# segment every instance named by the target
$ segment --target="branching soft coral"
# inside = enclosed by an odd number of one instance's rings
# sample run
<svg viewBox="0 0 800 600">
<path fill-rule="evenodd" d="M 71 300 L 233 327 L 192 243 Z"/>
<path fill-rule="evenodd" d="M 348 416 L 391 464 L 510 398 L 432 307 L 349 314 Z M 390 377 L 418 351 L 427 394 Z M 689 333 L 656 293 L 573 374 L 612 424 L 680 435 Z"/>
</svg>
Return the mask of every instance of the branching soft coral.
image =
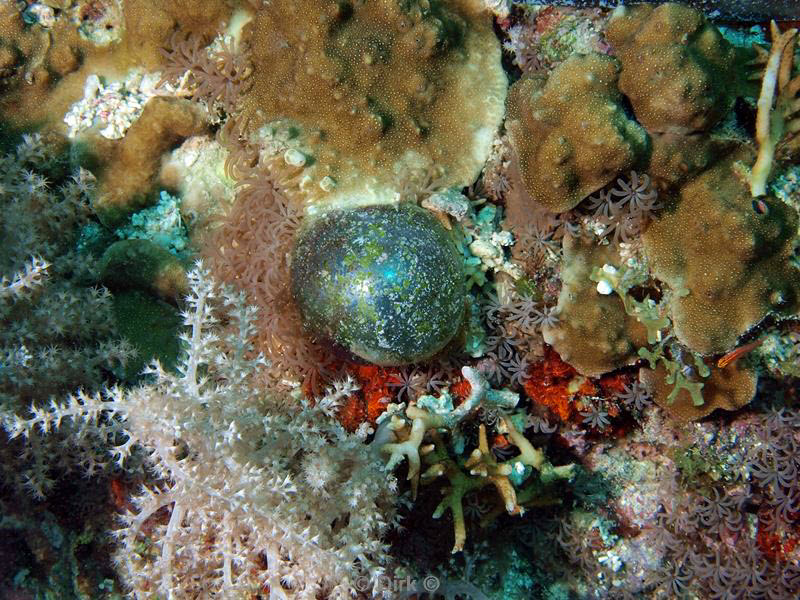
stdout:
<svg viewBox="0 0 800 600">
<path fill-rule="evenodd" d="M 21 414 L 32 406 L 37 409 L 47 405 L 51 396 L 60 396 L 79 388 L 96 389 L 111 377 L 111 372 L 132 357 L 133 347 L 118 338 L 114 325 L 111 296 L 105 288 L 96 287 L 95 258 L 78 248 L 79 227 L 90 222 L 89 196 L 93 176 L 82 169 L 70 178 L 56 141 L 46 140 L 37 134 L 24 136 L 14 152 L 0 156 L 0 238 L 3 242 L 0 246 L 0 409 L 9 414 Z M 7 482 L 25 487 L 37 497 L 43 497 L 52 486 L 53 468 L 63 473 L 74 469 L 81 461 L 91 474 L 103 468 L 103 460 L 88 441 L 85 445 L 66 445 L 56 435 L 46 439 L 35 435 L 30 444 L 22 448 L 0 436 L 0 471 Z"/>
<path fill-rule="evenodd" d="M 340 401 L 355 389 L 351 381 L 341 383 L 313 403 L 301 398 L 275 397 L 254 386 L 254 375 L 263 363 L 259 355 L 251 358 L 255 309 L 245 306 L 242 295 L 216 288 L 201 265 L 190 273 L 191 292 L 183 318 L 188 331 L 182 336 L 185 352 L 175 374 L 166 372 L 156 363 L 147 370 L 148 383 L 130 390 L 112 388 L 95 395 L 79 393 L 64 403 L 33 410 L 29 419 L 6 414 L 3 423 L 12 436 L 26 437 L 70 424 L 78 435 L 105 439 L 114 460 L 123 465 L 135 447 L 144 447 L 157 482 L 133 497 L 134 511 L 124 516 L 124 526 L 115 533 L 120 546 L 116 559 L 132 591 L 139 597 L 155 595 L 166 598 L 219 597 L 232 598 L 269 590 L 269 598 L 350 598 L 360 574 L 374 581 L 383 573 L 387 550 L 381 540 L 393 515 L 393 501 L 385 474 L 360 435 L 349 435 L 333 418 Z M 229 327 L 222 332 L 215 324 L 224 316 Z"/>
</svg>

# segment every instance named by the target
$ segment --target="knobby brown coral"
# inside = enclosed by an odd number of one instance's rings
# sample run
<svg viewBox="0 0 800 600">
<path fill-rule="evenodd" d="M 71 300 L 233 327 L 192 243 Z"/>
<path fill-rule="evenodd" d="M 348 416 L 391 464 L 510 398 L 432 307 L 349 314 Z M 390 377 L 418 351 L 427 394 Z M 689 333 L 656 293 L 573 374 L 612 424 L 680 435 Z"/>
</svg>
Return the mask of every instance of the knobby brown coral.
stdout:
<svg viewBox="0 0 800 600">
<path fill-rule="evenodd" d="M 622 105 L 623 98 L 617 87 L 619 64 L 615 58 L 599 54 L 573 55 L 561 64 L 546 78 L 538 76 L 526 77 L 514 84 L 509 97 L 509 119 L 506 124 L 519 160 L 520 172 L 527 191 L 537 202 L 553 212 L 562 212 L 572 209 L 585 198 L 612 181 L 617 174 L 635 167 L 648 154 L 649 138 L 641 126 L 626 115 Z"/>
<path fill-rule="evenodd" d="M 328 176 L 337 183 L 334 194 L 339 202 L 358 202 L 358 195 L 387 200 L 392 196 L 382 188 L 393 187 L 394 172 L 410 169 L 425 171 L 435 165 L 444 178 L 443 185 L 467 186 L 475 180 L 489 152 L 490 144 L 503 115 L 507 81 L 500 64 L 500 46 L 481 7 L 470 0 L 343 2 L 308 0 L 273 0 L 256 12 L 243 31 L 243 43 L 252 50 L 251 90 L 242 96 L 241 104 L 254 129 L 275 120 L 286 120 L 296 127 L 314 161 L 314 182 Z M 323 195 L 317 188 L 308 187 L 308 194 Z"/>
</svg>

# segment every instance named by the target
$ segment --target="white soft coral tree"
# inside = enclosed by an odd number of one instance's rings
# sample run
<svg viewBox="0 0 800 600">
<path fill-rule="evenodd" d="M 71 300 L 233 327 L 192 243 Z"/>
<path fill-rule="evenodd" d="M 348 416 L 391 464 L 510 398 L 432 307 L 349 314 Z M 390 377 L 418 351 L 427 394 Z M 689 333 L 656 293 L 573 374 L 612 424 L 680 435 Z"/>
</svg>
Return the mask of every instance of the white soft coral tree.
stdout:
<svg viewBox="0 0 800 600">
<path fill-rule="evenodd" d="M 31 405 L 37 408 L 47 406 L 52 396 L 60 397 L 78 388 L 97 390 L 125 365 L 136 350 L 116 332 L 111 293 L 99 286 L 94 255 L 78 244 L 81 229 L 93 225 L 90 206 L 93 176 L 89 172 L 72 165 L 57 136 L 23 135 L 14 152 L 0 153 L 0 411 L 24 415 Z M 91 438 L 82 438 L 80 445 L 63 443 L 70 434 L 66 426 L 57 436 L 31 436 L 27 445 L 12 443 L 0 432 L 0 481 L 17 490 L 26 489 L 39 499 L 50 492 L 57 479 L 81 466 L 89 474 L 105 472 L 104 455 L 95 452 Z"/>
<path fill-rule="evenodd" d="M 393 483 L 361 435 L 348 434 L 333 417 L 340 399 L 355 391 L 351 381 L 336 385 L 326 396 L 310 402 L 299 396 L 280 396 L 254 387 L 254 376 L 263 361 L 252 356 L 254 310 L 229 289 L 218 290 L 200 264 L 190 273 L 191 291 L 183 317 L 187 330 L 182 339 L 186 348 L 176 374 L 153 364 L 145 375 L 150 382 L 133 389 L 112 388 L 94 395 L 80 393 L 46 409 L 35 408 L 29 420 L 9 415 L 5 426 L 14 437 L 47 431 L 69 421 L 80 435 L 106 439 L 115 460 L 122 466 L 137 446 L 147 452 L 155 483 L 141 490 L 117 535 L 119 546 L 116 561 L 136 597 L 195 598 L 240 598 L 258 590 L 272 598 L 350 597 L 384 573 L 387 553 L 381 538 L 394 518 Z"/>
</svg>

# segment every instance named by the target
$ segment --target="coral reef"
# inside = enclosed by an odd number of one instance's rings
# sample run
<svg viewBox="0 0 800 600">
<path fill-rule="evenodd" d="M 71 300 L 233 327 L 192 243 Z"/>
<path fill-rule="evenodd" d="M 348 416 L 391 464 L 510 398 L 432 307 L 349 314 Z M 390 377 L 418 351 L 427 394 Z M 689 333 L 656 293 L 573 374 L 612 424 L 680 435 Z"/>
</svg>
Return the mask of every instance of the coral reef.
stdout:
<svg viewBox="0 0 800 600">
<path fill-rule="evenodd" d="M 791 261 L 796 244 L 796 208 L 766 195 L 753 205 L 750 198 L 748 165 L 757 162 L 752 142 L 728 123 L 708 132 L 730 109 L 735 96 L 754 93 L 742 80 L 754 51 L 731 46 L 698 11 L 669 3 L 656 7 L 646 5 L 615 10 L 607 28 L 613 57 L 573 55 L 547 75 L 524 76 L 511 92 L 508 126 L 519 164 L 519 177 L 511 170 L 512 191 L 505 194 L 509 219 L 520 234 L 518 257 L 540 254 L 529 266 L 529 275 L 543 273 L 547 257 L 557 257 L 560 268 L 559 324 L 544 326 L 545 341 L 583 375 L 596 376 L 645 358 L 667 378 L 669 392 L 648 373 L 657 401 L 678 418 L 700 417 L 719 407 L 736 408 L 748 402 L 755 388 L 752 374 L 747 375 L 730 398 L 708 390 L 704 401 L 703 380 L 711 373 L 702 356 L 731 353 L 741 338 L 766 319 L 795 316 L 798 271 Z M 630 101 L 646 144 L 631 146 L 627 164 L 649 165 L 650 174 L 631 171 L 629 181 L 613 178 L 623 168 L 607 155 L 603 161 L 588 141 L 574 142 L 593 128 L 563 109 L 573 87 L 585 93 L 568 104 L 596 119 L 603 112 L 589 107 L 625 95 Z M 596 161 L 597 172 L 575 170 L 581 151 Z M 617 56 L 622 66 L 618 80 L 614 71 L 599 79 L 596 64 L 613 65 Z M 785 57 L 781 86 L 790 95 L 791 60 Z M 547 122 L 548 110 L 558 118 L 552 131 L 537 129 L 526 123 Z M 696 368 L 705 373 L 696 380 L 679 375 L 682 370 Z M 792 36 L 787 33 L 770 56 L 782 54 Z M 559 157 L 548 155 L 550 140 L 564 147 Z M 520 114 L 520 93 L 530 106 Z M 575 194 L 565 196 L 569 181 Z M 544 185 L 548 178 L 555 178 L 556 185 Z M 763 81 L 772 77 L 767 65 Z M 770 111 L 758 110 L 762 121 Z M 674 335 L 681 347 L 668 340 Z"/>
<path fill-rule="evenodd" d="M 591 271 L 606 264 L 620 262 L 614 246 L 599 246 L 570 237 L 563 244 L 565 266 L 561 274 L 562 286 L 557 307 L 560 317 L 559 323 L 543 327 L 544 340 L 554 348 L 562 358 L 585 375 L 597 376 L 638 360 L 637 350 L 646 343 L 647 336 L 644 327 L 631 315 L 626 314 L 621 301 L 615 296 L 603 296 L 598 294 L 595 283 L 590 280 Z"/>
<path fill-rule="evenodd" d="M 162 62 L 161 50 L 175 30 L 213 36 L 221 25 L 231 17 L 232 9 L 226 0 L 179 0 L 165 4 L 157 4 L 144 0 L 120 2 L 116 0 L 71 0 L 60 3 L 52 21 L 36 19 L 33 23 L 26 22 L 25 13 L 12 4 L 3 5 L 0 15 L 0 39 L 3 49 L 3 97 L 0 103 L 0 115 L 18 127 L 47 123 L 53 125 L 60 123 L 70 106 L 82 97 L 86 79 L 90 74 L 111 80 L 124 79 L 127 71 L 134 68 L 152 70 L 159 68 Z"/>
<path fill-rule="evenodd" d="M 675 376 L 670 376 L 667 367 L 660 363 L 652 369 L 641 370 L 640 378 L 651 394 L 654 401 L 674 418 L 680 421 L 697 420 L 709 414 L 716 409 L 735 410 L 747 405 L 754 397 L 757 378 L 751 369 L 743 368 L 735 362 L 722 369 L 716 369 L 702 380 L 702 401 L 698 403 L 687 388 L 678 389 L 674 382 Z"/>
<path fill-rule="evenodd" d="M 513 0 L 177 0 L 166 5 L 144 0 L 28 0 L 0 6 L 0 323 L 0 596 L 23 598 L 368 598 L 793 600 L 800 594 L 800 508 L 798 428 L 800 357 L 800 169 L 797 165 L 798 68 L 796 23 L 720 23 L 716 15 L 668 2 L 605 8 L 542 5 Z"/>
<path fill-rule="evenodd" d="M 518 401 L 517 395 L 507 390 L 494 390 L 479 372 L 464 366 L 463 377 L 469 384 L 469 395 L 456 408 L 448 391 L 444 390 L 438 397 L 422 396 L 405 408 L 404 414 L 400 414 L 400 407 L 389 407 L 383 418 L 383 432 L 377 431 L 375 444 L 379 444 L 382 452 L 389 455 L 387 468 L 392 468 L 405 458 L 408 462 L 408 478 L 412 483 L 412 491 L 415 496 L 418 482 L 429 483 L 444 475 L 450 484 L 443 491 L 445 496 L 433 512 L 433 518 L 439 518 L 448 510 L 452 513 L 455 540 L 452 552 L 462 551 L 466 540 L 463 499 L 465 495 L 476 492 L 485 486 L 493 485 L 500 497 L 500 504 L 508 514 L 521 514 L 527 504 L 548 503 L 542 486 L 559 479 L 569 479 L 572 474 L 572 465 L 554 467 L 546 459 L 542 451 L 534 448 L 524 435 L 517 430 L 511 416 L 499 416 L 502 428 L 519 452 L 518 456 L 505 461 L 498 461 L 488 447 L 486 425 L 480 424 L 477 447 L 466 456 L 453 459 L 441 434 L 448 430 L 455 454 L 463 454 L 465 447 L 464 435 L 458 429 L 464 420 L 476 410 L 510 412 Z M 428 431 L 434 443 L 422 446 Z M 539 477 L 530 478 L 532 470 L 537 470 Z M 382 443 L 383 435 L 388 435 L 388 442 Z M 424 457 L 425 471 L 421 470 Z"/>
<path fill-rule="evenodd" d="M 594 10 L 578 10 L 553 6 L 534 5 L 526 8 L 523 22 L 512 25 L 507 30 L 508 39 L 504 41 L 503 46 L 506 51 L 513 53 L 515 65 L 525 74 L 548 71 L 574 54 L 585 54 L 593 52 L 606 53 L 609 48 L 603 37 L 607 15 L 604 11 Z"/>
<path fill-rule="evenodd" d="M 324 592 L 333 597 L 350 597 L 360 573 L 374 583 L 381 574 L 386 552 L 378 538 L 392 522 L 390 482 L 361 437 L 348 435 L 334 419 L 337 404 L 354 389 L 352 382 L 344 382 L 313 403 L 300 398 L 266 398 L 252 384 L 262 358 L 248 359 L 254 312 L 243 304 L 241 294 L 216 290 L 201 265 L 189 273 L 191 291 L 184 316 L 183 352 L 175 374 L 164 372 L 157 363 L 147 369 L 154 381 L 125 391 L 115 386 L 93 396 L 82 392 L 33 414 L 30 419 L 4 415 L 4 425 L 15 438 L 73 423 L 82 435 L 107 439 L 112 459 L 122 466 L 138 446 L 144 448 L 157 479 L 130 499 L 135 510 L 125 517 L 125 526 L 116 532 L 119 546 L 117 562 L 134 594 L 182 598 L 204 591 L 229 596 L 269 589 L 270 597 L 309 596 Z M 214 331 L 217 297 L 228 313 L 230 328 L 227 333 Z"/>
<path fill-rule="evenodd" d="M 61 396 L 80 387 L 94 390 L 131 358 L 134 351 L 130 344 L 120 339 L 115 327 L 111 294 L 100 285 L 95 259 L 89 251 L 77 249 L 79 227 L 91 221 L 89 197 L 92 187 L 92 175 L 80 170 L 70 177 L 70 167 L 58 138 L 47 140 L 38 135 L 25 136 L 14 152 L 0 157 L 1 166 L 3 219 L 1 224 L 0 269 L 0 399 L 3 411 L 15 413 L 46 405 L 52 397 Z M 3 443 L 0 452 L 4 477 L 9 485 L 23 486 L 41 498 L 53 485 L 58 472 L 76 468 L 82 462 L 93 471 L 100 468 L 100 461 L 90 445 L 81 445 L 53 454 L 59 457 L 59 465 L 50 465 L 46 454 L 63 442 L 61 436 L 50 440 L 37 434 L 35 443 L 26 450 Z"/>
<path fill-rule="evenodd" d="M 100 219 L 106 226 L 118 226 L 131 214 L 153 203 L 149 194 L 154 187 L 162 154 L 188 137 L 204 133 L 206 129 L 205 114 L 192 104 L 182 99 L 157 97 L 147 102 L 140 117 L 130 128 L 122 140 L 96 144 L 98 152 L 102 153 L 96 193 L 93 203 L 93 208 Z"/>
</svg>

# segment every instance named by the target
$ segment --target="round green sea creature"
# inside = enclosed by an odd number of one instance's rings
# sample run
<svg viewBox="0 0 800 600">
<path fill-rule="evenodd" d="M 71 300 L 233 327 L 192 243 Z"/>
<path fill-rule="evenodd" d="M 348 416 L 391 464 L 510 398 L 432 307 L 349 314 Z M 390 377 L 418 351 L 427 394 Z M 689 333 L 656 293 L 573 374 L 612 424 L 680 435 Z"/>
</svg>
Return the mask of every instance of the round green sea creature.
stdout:
<svg viewBox="0 0 800 600">
<path fill-rule="evenodd" d="M 450 234 L 430 212 L 413 204 L 375 205 L 351 210 L 333 210 L 311 220 L 299 234 L 293 253 L 291 266 L 292 292 L 308 332 L 316 336 L 327 338 L 347 348 L 354 354 L 375 364 L 396 365 L 424 360 L 441 350 L 459 330 L 464 316 L 466 296 L 463 261 Z"/>
</svg>

